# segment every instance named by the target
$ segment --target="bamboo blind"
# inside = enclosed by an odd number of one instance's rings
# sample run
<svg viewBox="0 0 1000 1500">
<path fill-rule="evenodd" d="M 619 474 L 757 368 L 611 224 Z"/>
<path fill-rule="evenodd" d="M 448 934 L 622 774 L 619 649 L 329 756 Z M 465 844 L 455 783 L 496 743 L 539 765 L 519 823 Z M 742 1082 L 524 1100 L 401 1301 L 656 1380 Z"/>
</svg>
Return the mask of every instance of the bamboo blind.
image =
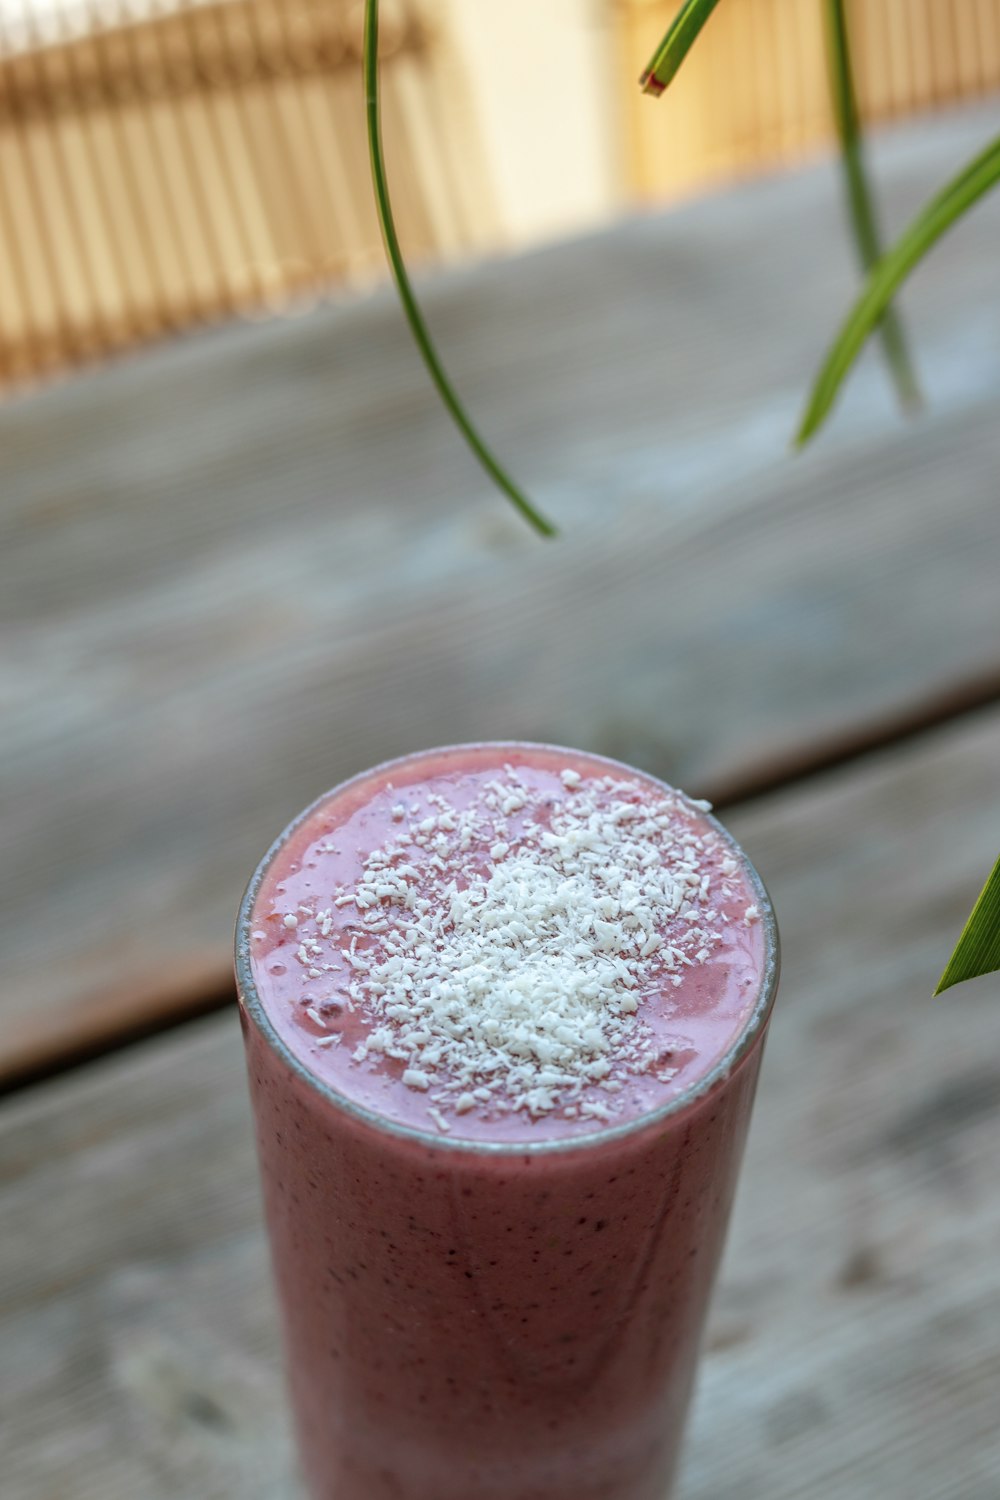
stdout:
<svg viewBox="0 0 1000 1500">
<path fill-rule="evenodd" d="M 667 94 L 657 102 L 641 95 L 633 81 L 677 11 L 677 0 L 617 0 L 622 107 L 631 191 L 641 196 L 660 200 L 783 162 L 798 161 L 828 142 L 832 133 L 824 40 L 823 0 L 725 0 L 712 16 Z M 1000 0 L 847 0 L 860 107 L 868 121 L 898 117 L 1000 88 Z"/>
<path fill-rule="evenodd" d="M 383 259 L 371 203 L 360 74 L 361 0 L 0 0 L 0 387 L 15 385 L 202 322 L 274 308 L 382 273 Z M 624 120 L 621 172 L 631 195 L 662 199 L 811 153 L 831 135 L 821 0 L 724 0 L 667 96 L 656 103 L 640 95 L 635 77 L 676 10 L 677 0 L 583 0 L 613 16 L 619 49 L 607 66 Z M 383 104 L 394 201 L 407 254 L 447 256 L 496 244 L 503 238 L 469 81 L 454 52 L 441 0 L 382 0 Z M 848 0 L 860 98 L 868 119 L 886 119 L 1000 86 L 1000 0 Z M 578 107 L 597 109 L 600 101 L 582 97 Z"/>
<path fill-rule="evenodd" d="M 382 252 L 371 202 L 360 73 L 361 6 L 341 0 L 245 0 L 149 5 L 143 14 L 121 0 L 95 5 L 86 0 L 4 0 L 0 7 L 0 383 L 11 385 L 198 323 L 276 305 L 382 269 Z M 384 108 L 386 141 L 401 236 L 413 256 L 473 248 L 495 232 L 472 127 L 458 129 L 462 81 L 425 7 L 398 0 L 383 7 Z"/>
</svg>

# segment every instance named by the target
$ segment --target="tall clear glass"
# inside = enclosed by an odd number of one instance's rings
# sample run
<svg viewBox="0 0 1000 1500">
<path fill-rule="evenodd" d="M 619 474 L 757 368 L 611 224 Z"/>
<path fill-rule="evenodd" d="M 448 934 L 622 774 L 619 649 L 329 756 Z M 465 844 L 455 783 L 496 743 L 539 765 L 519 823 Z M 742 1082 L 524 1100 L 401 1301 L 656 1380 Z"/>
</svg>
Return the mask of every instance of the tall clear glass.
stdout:
<svg viewBox="0 0 1000 1500">
<path fill-rule="evenodd" d="M 719 1261 L 743 1150 L 778 973 L 778 935 L 766 890 L 736 845 L 732 845 L 757 895 L 765 936 L 765 958 L 755 1003 L 729 1052 L 696 1086 L 653 1113 L 576 1138 L 504 1143 L 465 1142 L 393 1123 L 339 1095 L 315 1077 L 279 1038 L 255 990 L 250 954 L 254 902 L 263 874 L 311 808 L 269 850 L 243 900 L 237 934 L 237 974 L 264 1198 L 283 1323 L 289 1383 L 304 1473 L 313 1500 L 665 1500 L 675 1468 L 707 1306 Z"/>
</svg>

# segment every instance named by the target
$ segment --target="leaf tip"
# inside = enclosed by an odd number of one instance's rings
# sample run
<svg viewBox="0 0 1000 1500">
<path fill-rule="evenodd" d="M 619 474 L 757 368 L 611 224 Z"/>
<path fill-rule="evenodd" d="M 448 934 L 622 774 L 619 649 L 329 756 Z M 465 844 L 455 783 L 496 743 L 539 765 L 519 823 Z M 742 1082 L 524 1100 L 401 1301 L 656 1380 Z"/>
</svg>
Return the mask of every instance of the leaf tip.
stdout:
<svg viewBox="0 0 1000 1500">
<path fill-rule="evenodd" d="M 644 94 L 657 98 L 665 92 L 666 84 L 658 78 L 652 68 L 648 68 L 640 75 L 639 83 Z"/>
<path fill-rule="evenodd" d="M 790 440 L 789 447 L 793 454 L 800 453 L 806 446 L 814 435 L 818 423 L 807 413 L 801 420 Z"/>
</svg>

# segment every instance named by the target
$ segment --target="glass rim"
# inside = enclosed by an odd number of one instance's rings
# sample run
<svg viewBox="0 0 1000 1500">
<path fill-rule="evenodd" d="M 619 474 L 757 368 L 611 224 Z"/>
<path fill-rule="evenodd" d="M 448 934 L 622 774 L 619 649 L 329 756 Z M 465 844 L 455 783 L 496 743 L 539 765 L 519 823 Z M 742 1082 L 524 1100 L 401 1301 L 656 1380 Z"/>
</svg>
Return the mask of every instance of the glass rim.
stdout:
<svg viewBox="0 0 1000 1500">
<path fill-rule="evenodd" d="M 473 750 L 536 751 L 582 759 L 642 779 L 673 793 L 678 790 L 658 777 L 620 761 L 596 753 L 542 742 L 505 740 L 469 742 L 423 749 L 389 759 L 340 782 L 316 798 L 281 831 L 259 862 L 240 901 L 235 934 L 235 965 L 239 1003 L 258 1033 L 285 1066 L 336 1110 L 374 1130 L 440 1151 L 511 1157 L 591 1150 L 641 1132 L 694 1107 L 729 1078 L 752 1051 L 763 1034 L 772 1011 L 780 974 L 780 941 L 774 909 L 762 877 L 729 830 L 711 813 L 697 810 L 730 847 L 744 869 L 757 899 L 759 917 L 765 936 L 765 952 L 758 992 L 750 1015 L 728 1049 L 707 1073 L 662 1105 L 616 1124 L 577 1135 L 538 1141 L 520 1140 L 492 1141 L 458 1137 L 398 1122 L 348 1097 L 317 1077 L 275 1029 L 257 990 L 252 971 L 251 937 L 253 908 L 262 883 L 274 859 L 314 812 L 358 783 L 435 756 Z"/>
</svg>

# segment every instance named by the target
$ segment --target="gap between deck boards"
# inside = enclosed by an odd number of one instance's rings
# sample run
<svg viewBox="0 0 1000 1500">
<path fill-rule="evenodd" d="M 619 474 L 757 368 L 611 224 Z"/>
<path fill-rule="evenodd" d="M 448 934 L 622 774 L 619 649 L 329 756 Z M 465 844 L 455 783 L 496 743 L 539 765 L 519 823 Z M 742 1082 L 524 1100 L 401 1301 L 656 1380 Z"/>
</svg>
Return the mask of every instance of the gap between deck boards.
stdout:
<svg viewBox="0 0 1000 1500">
<path fill-rule="evenodd" d="M 754 768 L 706 792 L 718 812 L 726 812 L 793 788 L 867 758 L 881 755 L 954 723 L 974 717 L 1000 705 L 1000 668 L 993 672 L 964 681 L 931 702 L 919 703 L 859 730 L 851 730 L 821 746 L 809 747 L 765 767 Z M 12 1071 L 0 1080 L 0 1100 L 55 1079 L 89 1063 L 122 1052 L 160 1034 L 166 1034 L 221 1010 L 235 1003 L 235 986 L 220 974 L 206 984 L 204 992 L 190 997 L 169 1015 L 159 1011 L 149 1018 L 121 1027 L 113 1037 L 99 1036 L 51 1052 L 46 1058 Z"/>
</svg>

